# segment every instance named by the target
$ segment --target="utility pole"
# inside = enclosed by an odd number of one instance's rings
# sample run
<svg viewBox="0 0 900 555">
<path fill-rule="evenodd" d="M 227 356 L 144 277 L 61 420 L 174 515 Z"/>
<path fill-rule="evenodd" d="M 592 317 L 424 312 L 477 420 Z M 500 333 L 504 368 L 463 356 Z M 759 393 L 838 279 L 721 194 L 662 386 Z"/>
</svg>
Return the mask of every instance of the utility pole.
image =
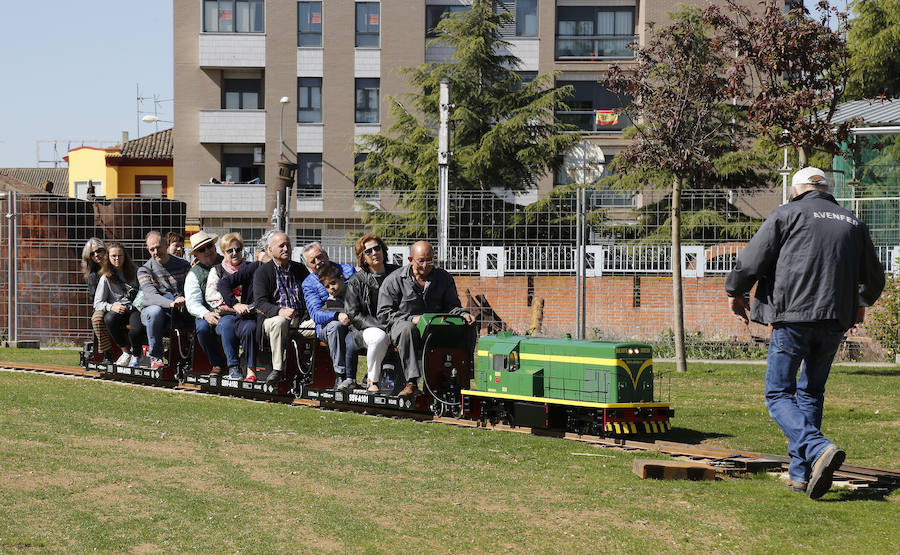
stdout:
<svg viewBox="0 0 900 555">
<path fill-rule="evenodd" d="M 449 147 L 450 89 L 449 79 L 445 78 L 440 82 L 439 97 L 439 103 L 440 115 L 438 135 L 438 159 L 439 171 L 438 194 L 438 261 L 446 263 L 448 256 L 449 215 L 449 162 L 451 153 Z"/>
</svg>

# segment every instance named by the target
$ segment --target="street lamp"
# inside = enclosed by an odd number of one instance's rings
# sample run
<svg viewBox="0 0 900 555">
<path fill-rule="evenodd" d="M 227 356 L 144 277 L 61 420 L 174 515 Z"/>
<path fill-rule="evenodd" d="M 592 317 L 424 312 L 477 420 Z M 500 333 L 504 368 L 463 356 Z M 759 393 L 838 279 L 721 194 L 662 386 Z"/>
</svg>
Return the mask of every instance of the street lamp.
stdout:
<svg viewBox="0 0 900 555">
<path fill-rule="evenodd" d="M 286 105 L 290 103 L 290 98 L 286 96 L 282 96 L 279 101 L 281 105 L 280 115 L 279 136 L 279 149 L 278 172 L 276 195 L 276 200 L 275 227 L 288 233 L 289 221 L 289 198 L 295 175 L 298 165 L 287 158 L 284 153 L 283 126 L 284 109 Z"/>
<path fill-rule="evenodd" d="M 174 122 L 166 120 L 162 120 L 155 115 L 151 114 L 147 114 L 149 115 L 145 115 L 141 118 L 144 123 L 152 124 L 156 124 L 156 129 L 158 132 L 158 123 L 170 123 L 174 124 Z"/>
<path fill-rule="evenodd" d="M 283 127 L 283 121 L 284 109 L 286 105 L 290 103 L 290 98 L 286 96 L 282 96 L 279 101 L 281 105 L 280 118 L 280 134 L 279 139 L 280 155 L 283 159 L 284 154 Z"/>
<path fill-rule="evenodd" d="M 783 165 L 779 172 L 782 176 L 782 205 L 787 203 L 789 199 L 788 188 L 788 177 L 792 169 L 788 164 L 788 149 L 790 138 L 790 132 L 787 130 L 783 130 L 781 134 L 783 145 L 783 151 L 784 155 L 783 160 Z"/>
</svg>

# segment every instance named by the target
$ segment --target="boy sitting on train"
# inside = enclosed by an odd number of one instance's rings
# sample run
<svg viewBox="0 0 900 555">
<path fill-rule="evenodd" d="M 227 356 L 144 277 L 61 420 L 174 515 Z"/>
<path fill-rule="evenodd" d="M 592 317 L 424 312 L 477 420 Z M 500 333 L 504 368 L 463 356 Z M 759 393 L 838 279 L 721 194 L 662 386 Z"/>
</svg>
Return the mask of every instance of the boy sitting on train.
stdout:
<svg viewBox="0 0 900 555">
<path fill-rule="evenodd" d="M 180 327 L 191 324 L 189 315 L 183 310 L 185 306 L 184 287 L 185 279 L 190 269 L 190 263 L 185 260 L 168 254 L 164 244 L 162 235 L 157 231 L 151 231 L 146 235 L 145 243 L 151 258 L 138 269 L 138 280 L 143 296 L 143 307 L 141 311 L 141 320 L 147 332 L 152 370 L 163 368 L 163 338 L 168 332 L 170 324 Z"/>
<path fill-rule="evenodd" d="M 349 324 L 340 323 L 348 328 L 345 337 L 345 367 L 347 371 L 346 376 L 337 375 L 335 388 L 342 390 L 352 390 L 359 386 L 355 379 L 355 371 L 357 366 L 358 356 L 366 347 L 361 331 L 353 330 Z M 345 298 L 347 290 L 346 283 L 338 267 L 330 265 L 323 269 L 318 278 L 321 285 L 325 288 L 329 295 L 323 304 L 323 309 L 338 312 L 345 312 Z M 384 357 L 385 348 L 379 358 Z M 372 357 L 378 357 L 377 353 Z M 380 358 L 378 362 L 380 367 Z"/>
<path fill-rule="evenodd" d="M 427 241 L 418 241 L 410 247 L 409 263 L 392 273 L 385 279 L 379 292 L 378 305 L 378 318 L 387 325 L 392 343 L 397 346 L 407 381 L 406 387 L 397 395 L 404 396 L 413 395 L 417 390 L 417 379 L 423 375 L 422 360 L 423 340 L 417 325 L 422 313 L 448 313 L 461 316 L 470 327 L 475 323 L 475 319 L 469 312 L 462 308 L 453 278 L 447 271 L 435 267 L 433 247 Z"/>
<path fill-rule="evenodd" d="M 303 251 L 303 257 L 311 274 L 303 282 L 302 286 L 305 302 L 310 316 L 315 323 L 318 338 L 327 344 L 336 377 L 336 386 L 345 389 L 355 384 L 355 368 L 349 369 L 346 365 L 347 353 L 346 344 L 350 321 L 349 317 L 344 310 L 327 310 L 323 306 L 329 295 L 327 291 L 320 283 L 318 277 L 327 267 L 336 268 L 345 280 L 356 272 L 352 265 L 331 263 L 327 253 L 317 241 L 307 245 Z"/>
</svg>

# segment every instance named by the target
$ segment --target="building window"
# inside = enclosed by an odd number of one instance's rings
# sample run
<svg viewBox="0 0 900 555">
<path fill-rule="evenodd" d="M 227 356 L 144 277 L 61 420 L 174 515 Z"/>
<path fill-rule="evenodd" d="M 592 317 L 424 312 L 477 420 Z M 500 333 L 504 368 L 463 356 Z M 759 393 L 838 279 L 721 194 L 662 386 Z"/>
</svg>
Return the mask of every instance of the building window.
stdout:
<svg viewBox="0 0 900 555">
<path fill-rule="evenodd" d="M 265 173 L 263 145 L 224 145 L 222 156 L 222 182 L 229 183 L 262 183 Z"/>
<path fill-rule="evenodd" d="M 598 7 L 576 6 L 557 6 L 556 59 L 632 58 L 634 53 L 627 46 L 636 40 L 634 25 L 634 7 Z"/>
<path fill-rule="evenodd" d="M 224 109 L 263 109 L 262 101 L 263 97 L 262 92 L 262 79 L 229 79 L 227 78 L 223 80 L 223 96 L 222 101 Z"/>
<path fill-rule="evenodd" d="M 376 78 L 357 78 L 355 81 L 355 123 L 379 123 L 379 93 L 380 79 Z"/>
<path fill-rule="evenodd" d="M 322 198 L 322 154 L 299 153 L 298 158 L 297 182 L 298 184 L 298 199 Z"/>
<path fill-rule="evenodd" d="M 456 5 L 426 5 L 426 20 L 425 24 L 426 32 L 426 38 L 433 38 L 437 36 L 435 28 L 443 17 L 447 16 L 453 13 L 459 13 L 469 11 L 469 6 Z"/>
<path fill-rule="evenodd" d="M 167 178 L 164 176 L 135 176 L 135 195 L 141 198 L 165 198 L 167 193 Z"/>
<path fill-rule="evenodd" d="M 322 47 L 322 2 L 318 2 L 298 2 L 298 46 L 305 47 Z"/>
<path fill-rule="evenodd" d="M 264 0 L 204 0 L 203 5 L 203 31 L 210 32 L 264 33 Z"/>
<path fill-rule="evenodd" d="M 74 189 L 75 198 L 86 200 L 88 197 L 88 193 L 89 185 L 92 185 L 94 189 L 93 193 L 94 197 L 104 197 L 103 184 L 101 180 L 92 180 L 90 181 L 74 181 Z"/>
<path fill-rule="evenodd" d="M 566 102 L 570 109 L 556 112 L 557 118 L 564 123 L 573 124 L 583 131 L 600 133 L 605 132 L 619 132 L 632 125 L 631 121 L 625 113 L 619 110 L 624 106 L 617 95 L 596 81 L 556 81 L 557 88 L 569 85 L 574 87 L 573 95 Z M 631 103 L 625 98 L 625 105 Z"/>
<path fill-rule="evenodd" d="M 356 31 L 355 46 L 360 47 L 379 47 L 380 18 L 380 3 L 376 2 L 356 2 Z"/>
<path fill-rule="evenodd" d="M 322 120 L 322 97 L 321 93 L 322 85 L 322 78 L 313 78 L 306 77 L 302 78 L 298 78 L 298 97 L 297 108 L 298 112 L 297 119 L 298 123 L 320 123 Z"/>
<path fill-rule="evenodd" d="M 297 228 L 295 231 L 295 246 L 302 248 L 313 242 L 322 242 L 322 230 L 313 228 Z"/>
<path fill-rule="evenodd" d="M 537 0 L 516 0 L 515 5 L 515 10 L 516 36 L 525 37 L 536 37 L 538 33 L 537 4 Z"/>
</svg>

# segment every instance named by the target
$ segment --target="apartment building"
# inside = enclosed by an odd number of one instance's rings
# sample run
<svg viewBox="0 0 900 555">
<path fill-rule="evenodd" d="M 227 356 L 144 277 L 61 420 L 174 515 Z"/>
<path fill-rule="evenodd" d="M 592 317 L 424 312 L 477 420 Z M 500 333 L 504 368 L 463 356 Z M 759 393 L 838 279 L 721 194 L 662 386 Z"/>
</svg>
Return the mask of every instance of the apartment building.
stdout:
<svg viewBox="0 0 900 555">
<path fill-rule="evenodd" d="M 297 222 L 297 240 L 339 238 L 358 225 L 359 214 L 354 207 L 354 141 L 362 135 L 380 132 L 391 124 L 387 98 L 408 92 L 406 80 L 398 69 L 444 59 L 450 54 L 440 46 L 425 47 L 433 28 L 444 14 L 467 9 L 465 0 L 332 0 L 310 1 L 266 0 L 174 0 L 175 191 L 178 199 L 187 202 L 189 223 L 245 229 L 251 237 L 263 229 L 273 212 L 282 136 L 288 156 L 299 164 L 292 198 L 288 199 L 292 222 Z M 516 17 L 502 32 L 513 53 L 521 59 L 524 75 L 558 71 L 557 85 L 574 85 L 571 110 L 560 113 L 560 117 L 579 126 L 609 160 L 626 144 L 621 132 L 630 122 L 612 112 L 618 100 L 599 83 L 611 63 L 627 63 L 633 53 L 625 47 L 635 39 L 643 41 L 648 22 L 666 22 L 668 13 L 684 2 L 672 0 L 510 0 L 496 4 Z M 540 194 L 566 179 L 566 175 L 548 176 L 539 183 Z M 611 202 L 631 202 L 629 198 L 611 196 Z"/>
</svg>

